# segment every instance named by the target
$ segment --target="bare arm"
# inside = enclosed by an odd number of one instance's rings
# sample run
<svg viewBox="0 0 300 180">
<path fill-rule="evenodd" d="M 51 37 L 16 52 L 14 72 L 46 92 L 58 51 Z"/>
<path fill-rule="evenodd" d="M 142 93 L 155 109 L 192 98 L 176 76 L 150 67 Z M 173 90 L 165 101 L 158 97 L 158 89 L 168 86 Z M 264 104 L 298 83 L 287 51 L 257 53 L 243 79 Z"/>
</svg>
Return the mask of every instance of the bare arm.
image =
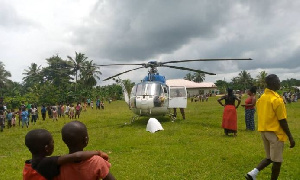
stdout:
<svg viewBox="0 0 300 180">
<path fill-rule="evenodd" d="M 102 180 L 115 180 L 115 178 L 111 173 L 107 173 L 109 174 Z"/>
<path fill-rule="evenodd" d="M 253 96 L 252 101 L 252 106 L 255 106 L 256 104 L 256 98 L 257 97 Z"/>
<path fill-rule="evenodd" d="M 234 108 L 238 108 L 241 102 L 241 101 L 237 96 L 236 99 L 238 102 L 237 106 Z"/>
<path fill-rule="evenodd" d="M 293 148 L 295 146 L 295 142 L 291 133 L 289 129 L 288 124 L 286 120 L 287 119 L 281 119 L 283 120 L 279 120 L 280 125 L 282 128 L 284 132 L 285 132 L 289 139 L 290 143 L 290 148 Z"/>
<path fill-rule="evenodd" d="M 220 105 L 223 106 L 225 105 L 221 102 L 225 97 L 226 96 L 224 96 L 223 96 L 217 100 Z"/>
<path fill-rule="evenodd" d="M 60 165 L 67 163 L 71 163 L 76 161 L 80 161 L 88 159 L 95 155 L 104 156 L 103 158 L 106 160 L 108 160 L 108 158 L 107 154 L 100 151 L 79 151 L 74 153 L 61 156 L 58 159 L 57 164 Z"/>
</svg>

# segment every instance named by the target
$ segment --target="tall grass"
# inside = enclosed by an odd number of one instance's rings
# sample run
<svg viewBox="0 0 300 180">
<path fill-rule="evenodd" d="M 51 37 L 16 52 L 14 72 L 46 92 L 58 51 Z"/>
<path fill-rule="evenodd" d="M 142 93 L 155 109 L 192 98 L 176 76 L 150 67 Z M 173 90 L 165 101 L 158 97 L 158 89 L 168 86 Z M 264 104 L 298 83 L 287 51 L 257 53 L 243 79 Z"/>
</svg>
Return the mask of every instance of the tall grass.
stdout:
<svg viewBox="0 0 300 180">
<path fill-rule="evenodd" d="M 245 131 L 244 112 L 242 108 L 238 108 L 238 137 L 232 137 L 225 136 L 221 127 L 222 112 L 223 108 L 216 101 L 217 97 L 211 97 L 208 102 L 188 102 L 188 107 L 186 110 L 186 120 L 183 120 L 179 112 L 178 119 L 172 123 L 168 117 L 160 117 L 158 118 L 165 130 L 154 133 L 150 133 L 145 130 L 147 124 L 148 118 L 141 118 L 129 125 L 132 114 L 128 109 L 125 102 L 121 101 L 116 101 L 106 105 L 104 110 L 89 109 L 81 114 L 79 120 L 86 124 L 90 138 L 90 140 L 86 150 L 102 150 L 109 153 L 111 164 L 112 162 L 111 172 L 116 178 L 121 180 L 160 179 L 201 179 L 232 179 L 234 180 L 243 179 L 244 174 L 255 167 L 264 157 L 264 152 L 262 143 L 259 132 L 255 132 Z M 45 128 L 51 132 L 55 141 L 55 150 L 53 155 L 62 155 L 68 152 L 67 148 L 61 139 L 60 131 L 63 125 L 71 120 L 62 118 L 57 122 L 53 122 L 50 118 L 45 121 L 39 120 L 36 125 L 30 125 L 29 129 L 17 127 L 9 129 L 4 129 L 4 132 L 0 133 L 0 169 L 1 174 L 0 179 L 8 180 L 13 179 L 22 179 L 22 171 L 24 164 L 24 160 L 32 158 L 30 153 L 24 144 L 24 137 L 29 130 L 37 128 Z M 284 154 L 284 161 L 279 179 L 300 179 L 300 165 L 299 144 L 300 129 L 299 114 L 300 103 L 287 104 L 289 126 L 297 144 L 294 149 L 290 149 L 288 141 L 285 145 Z M 271 166 L 267 168 L 259 174 L 258 179 L 270 179 Z"/>
</svg>

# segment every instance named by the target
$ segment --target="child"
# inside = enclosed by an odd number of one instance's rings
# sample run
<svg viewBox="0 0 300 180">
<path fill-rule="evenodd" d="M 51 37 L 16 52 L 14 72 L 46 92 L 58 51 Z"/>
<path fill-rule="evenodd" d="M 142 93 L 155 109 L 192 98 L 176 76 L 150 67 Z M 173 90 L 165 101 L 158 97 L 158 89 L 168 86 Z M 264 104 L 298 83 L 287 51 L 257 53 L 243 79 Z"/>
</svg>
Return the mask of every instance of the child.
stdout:
<svg viewBox="0 0 300 180">
<path fill-rule="evenodd" d="M 44 129 L 34 129 L 36 130 L 29 131 L 25 137 L 25 144 L 28 148 L 32 155 L 32 159 L 25 161 L 25 165 L 23 171 L 23 180 L 34 180 L 36 179 L 41 180 L 45 180 L 45 179 L 49 180 L 56 179 L 59 174 L 60 170 L 60 165 L 67 163 L 84 160 L 90 158 L 94 155 L 99 155 L 103 154 L 107 158 L 107 154 L 97 151 L 79 151 L 75 153 L 61 156 L 57 156 L 47 157 L 45 156 L 49 156 L 53 153 L 54 147 L 54 143 L 51 133 Z"/>
<path fill-rule="evenodd" d="M 62 115 L 65 119 L 65 115 L 64 106 L 62 103 L 60 107 L 61 109 L 61 117 Z"/>
<path fill-rule="evenodd" d="M 7 113 L 6 117 L 7 119 L 7 127 L 10 128 L 11 128 L 12 122 L 12 114 L 10 110 L 8 110 Z"/>
<path fill-rule="evenodd" d="M 13 127 L 15 127 L 16 121 L 16 116 L 14 110 L 14 109 L 11 110 L 12 114 L 12 122 L 11 123 Z"/>
<path fill-rule="evenodd" d="M 70 164 L 70 163 L 61 166 L 61 172 L 59 177 L 62 179 L 83 180 L 93 179 L 97 179 L 114 180 L 114 176 L 109 172 L 110 164 L 109 162 L 101 157 L 97 156 L 93 156 L 92 158 L 85 160 L 81 162 L 75 163 Z M 87 146 L 89 139 L 86 126 L 82 123 L 78 121 L 73 121 L 68 123 L 63 127 L 61 131 L 63 140 L 69 149 L 69 153 L 74 153 L 78 151 L 82 151 Z"/>
<path fill-rule="evenodd" d="M 37 119 L 37 107 L 36 109 L 35 105 L 31 105 L 31 116 L 32 120 L 31 118 L 31 123 L 35 124 Z"/>
<path fill-rule="evenodd" d="M 22 127 L 23 129 L 24 123 L 27 127 L 28 129 L 28 112 L 26 111 L 26 107 L 23 107 L 21 114 L 22 118 Z"/>
<path fill-rule="evenodd" d="M 69 111 L 69 115 L 70 119 L 73 119 L 74 118 L 75 110 L 74 105 L 71 104 L 70 110 Z"/>
<path fill-rule="evenodd" d="M 69 118 L 70 105 L 68 104 L 67 104 L 65 113 L 68 117 Z"/>
<path fill-rule="evenodd" d="M 93 110 L 93 101 L 91 101 L 90 105 Z"/>
<path fill-rule="evenodd" d="M 58 104 L 57 108 L 58 118 L 61 118 L 61 113 L 62 115 L 61 111 L 62 113 L 61 108 L 61 104 Z"/>
<path fill-rule="evenodd" d="M 101 101 L 100 105 L 103 110 L 104 108 L 104 103 L 105 102 Z"/>
<path fill-rule="evenodd" d="M 6 113 L 5 118 L 6 116 L 7 124 L 7 128 L 10 128 L 11 127 L 12 115 L 11 111 L 9 110 L 7 110 Z"/>
<path fill-rule="evenodd" d="M 54 108 L 53 106 L 52 111 L 53 122 L 54 120 L 58 121 L 58 113 L 55 106 Z"/>
<path fill-rule="evenodd" d="M 80 115 L 81 109 L 81 104 L 79 103 L 77 103 L 76 109 L 75 118 L 76 120 L 76 116 L 78 116 L 78 120 Z"/>
<path fill-rule="evenodd" d="M 52 107 L 50 106 L 47 107 L 48 115 L 49 119 L 53 118 L 52 117 Z"/>
</svg>

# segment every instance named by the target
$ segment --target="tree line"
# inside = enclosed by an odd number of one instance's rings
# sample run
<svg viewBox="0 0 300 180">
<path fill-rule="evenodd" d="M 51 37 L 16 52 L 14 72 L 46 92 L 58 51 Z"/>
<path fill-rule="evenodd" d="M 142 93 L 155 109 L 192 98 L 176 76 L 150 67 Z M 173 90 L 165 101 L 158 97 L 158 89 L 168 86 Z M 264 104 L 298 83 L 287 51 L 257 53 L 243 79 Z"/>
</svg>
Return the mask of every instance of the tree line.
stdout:
<svg viewBox="0 0 300 180">
<path fill-rule="evenodd" d="M 250 73 L 245 70 L 243 70 L 235 77 L 234 77 L 228 82 L 224 80 L 216 80 L 215 84 L 220 92 L 221 93 L 225 93 L 227 88 L 229 87 L 235 90 L 240 90 L 244 91 L 252 86 L 256 86 L 259 91 L 261 91 L 266 87 L 265 80 L 265 79 L 268 74 L 264 71 L 259 72 L 259 74 L 254 78 L 252 77 Z M 281 86 L 284 90 L 289 91 L 291 91 L 293 86 L 300 86 L 300 80 L 299 80 L 293 78 L 281 81 Z M 205 79 L 205 74 L 201 73 L 193 73 L 195 74 L 188 73 L 184 78 L 184 79 L 196 82 L 203 82 Z"/>
<path fill-rule="evenodd" d="M 9 71 L 5 70 L 5 66 L 0 60 L 0 95 L 5 98 L 8 108 L 16 108 L 23 102 L 35 103 L 40 105 L 45 104 L 52 105 L 61 102 L 67 103 L 68 102 L 81 102 L 88 98 L 92 98 L 100 97 L 103 99 L 122 99 L 122 87 L 117 83 L 110 85 L 99 87 L 101 86 L 96 86 L 101 74 L 99 66 L 98 66 L 84 54 L 75 52 L 75 57 L 67 56 L 66 60 L 56 55 L 46 59 L 47 63 L 46 68 L 33 62 L 23 73 L 24 76 L 21 83 L 15 82 L 10 80 L 11 74 Z M 125 85 L 133 86 L 130 80 L 124 80 Z"/>
</svg>

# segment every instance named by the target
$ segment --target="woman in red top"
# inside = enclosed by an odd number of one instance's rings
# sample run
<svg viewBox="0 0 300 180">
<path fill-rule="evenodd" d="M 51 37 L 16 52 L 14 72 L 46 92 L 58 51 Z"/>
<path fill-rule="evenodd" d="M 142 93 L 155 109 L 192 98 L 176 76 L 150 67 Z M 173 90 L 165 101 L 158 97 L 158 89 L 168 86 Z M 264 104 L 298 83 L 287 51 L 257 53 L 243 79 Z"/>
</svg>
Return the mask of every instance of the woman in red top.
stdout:
<svg viewBox="0 0 300 180">
<path fill-rule="evenodd" d="M 247 91 L 248 96 L 249 96 L 245 101 L 245 105 L 241 105 L 244 107 L 245 107 L 245 118 L 246 130 L 249 130 L 254 131 L 255 129 L 254 116 L 255 112 L 256 96 L 255 97 L 256 91 L 256 87 L 254 86 Z"/>
</svg>

